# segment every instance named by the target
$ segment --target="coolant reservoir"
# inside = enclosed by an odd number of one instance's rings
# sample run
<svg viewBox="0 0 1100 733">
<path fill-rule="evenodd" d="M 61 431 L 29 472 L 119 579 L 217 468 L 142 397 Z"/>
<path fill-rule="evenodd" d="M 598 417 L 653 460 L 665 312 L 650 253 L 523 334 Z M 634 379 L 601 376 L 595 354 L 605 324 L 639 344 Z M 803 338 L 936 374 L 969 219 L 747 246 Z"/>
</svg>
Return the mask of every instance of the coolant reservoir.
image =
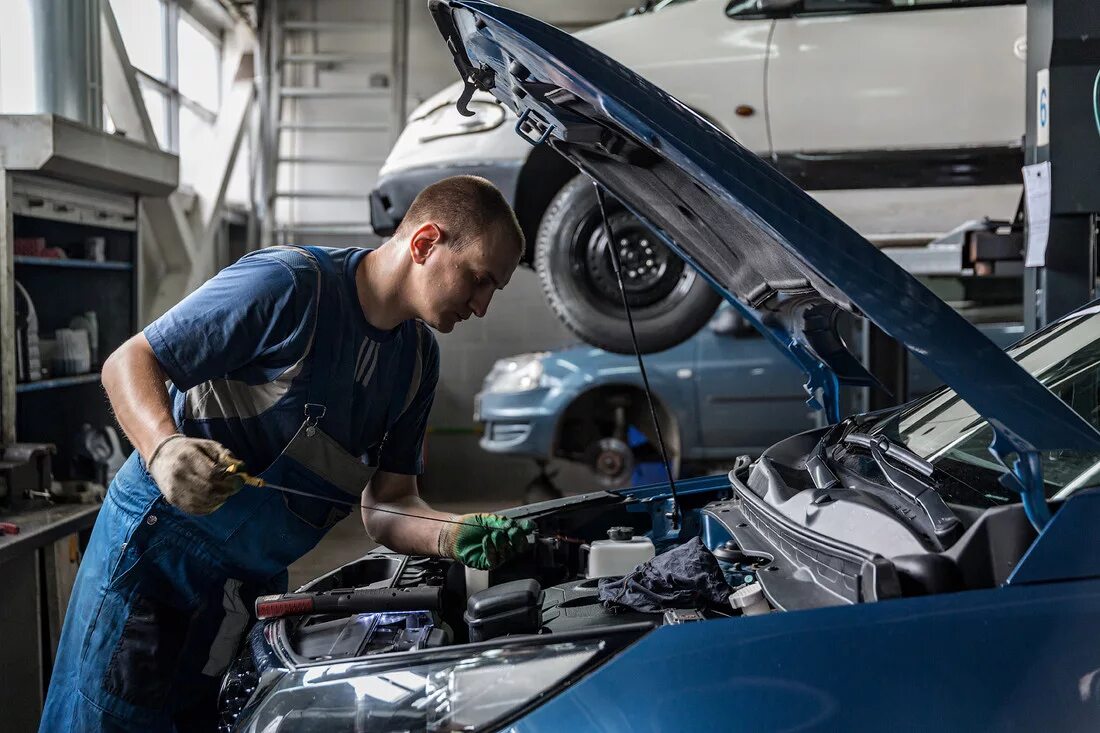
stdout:
<svg viewBox="0 0 1100 733">
<path fill-rule="evenodd" d="M 467 598 L 489 587 L 489 571 L 477 570 L 469 567 L 465 567 L 466 594 Z"/>
<path fill-rule="evenodd" d="M 629 527 L 613 527 L 608 530 L 608 540 L 596 540 L 590 544 L 588 567 L 588 578 L 595 578 L 627 575 L 637 566 L 655 557 L 655 549 L 652 541 L 646 536 L 633 536 L 633 529 Z"/>
</svg>

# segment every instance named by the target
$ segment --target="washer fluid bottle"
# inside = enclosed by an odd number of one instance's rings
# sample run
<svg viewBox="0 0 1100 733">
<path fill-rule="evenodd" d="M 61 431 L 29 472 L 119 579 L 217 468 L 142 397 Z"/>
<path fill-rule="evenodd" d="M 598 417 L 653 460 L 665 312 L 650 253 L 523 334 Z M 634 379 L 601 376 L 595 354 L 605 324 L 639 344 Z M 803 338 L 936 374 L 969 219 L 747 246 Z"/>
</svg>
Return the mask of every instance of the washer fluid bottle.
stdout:
<svg viewBox="0 0 1100 733">
<path fill-rule="evenodd" d="M 646 536 L 634 536 L 632 527 L 612 527 L 607 531 L 609 539 L 593 541 L 590 546 L 588 564 L 588 578 L 596 578 L 626 575 L 633 571 L 636 566 L 655 557 L 654 543 Z"/>
</svg>

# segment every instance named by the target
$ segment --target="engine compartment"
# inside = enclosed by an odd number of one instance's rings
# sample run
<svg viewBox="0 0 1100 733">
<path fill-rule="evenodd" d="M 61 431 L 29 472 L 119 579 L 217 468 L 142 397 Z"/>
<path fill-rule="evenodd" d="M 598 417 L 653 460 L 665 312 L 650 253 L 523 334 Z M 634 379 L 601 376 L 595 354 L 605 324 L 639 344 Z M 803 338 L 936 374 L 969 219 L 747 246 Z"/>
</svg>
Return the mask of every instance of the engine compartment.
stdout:
<svg viewBox="0 0 1100 733">
<path fill-rule="evenodd" d="M 635 535 L 650 538 L 657 555 L 698 535 L 711 550 L 732 590 L 758 583 L 772 611 L 802 609 L 995 586 L 1002 582 L 1034 537 L 1020 507 L 1008 506 L 987 510 L 972 522 L 958 542 L 943 552 L 914 552 L 911 544 L 903 545 L 906 552 L 889 557 L 878 550 L 817 532 L 812 521 L 797 522 L 769 505 L 751 485 L 783 475 L 775 454 L 737 468 L 724 480 L 713 476 L 679 496 L 683 518 L 678 528 L 669 526 L 670 499 L 643 496 L 632 497 L 604 492 L 523 507 L 508 513 L 533 520 L 538 527 L 531 551 L 484 575 L 446 559 L 398 555 L 381 548 L 302 587 L 300 591 L 323 593 L 358 589 L 440 587 L 441 607 L 408 613 L 320 615 L 287 618 L 275 621 L 287 663 L 299 664 L 481 641 L 509 633 L 550 634 L 644 622 L 660 625 L 667 621 L 663 612 L 643 612 L 599 601 L 597 580 L 586 573 L 593 544 L 607 536 L 608 527 L 627 528 Z M 486 593 L 467 589 L 467 582 L 479 575 L 480 586 L 490 589 L 518 581 L 536 582 L 537 627 L 489 634 L 471 640 L 469 617 L 470 599 Z M 740 615 L 738 608 L 697 608 L 703 619 Z"/>
<path fill-rule="evenodd" d="M 817 531 L 812 511 L 797 517 L 771 503 L 768 495 L 788 497 L 813 489 L 796 485 L 805 468 L 805 445 L 811 432 L 776 445 L 757 461 L 742 460 L 728 476 L 712 476 L 679 483 L 679 522 L 672 524 L 673 505 L 664 485 L 615 493 L 601 492 L 524 506 L 503 513 L 536 522 L 532 550 L 483 575 L 448 559 L 405 556 L 380 548 L 303 586 L 298 592 L 336 594 L 358 590 L 438 588 L 438 607 L 410 611 L 338 613 L 289 616 L 256 624 L 243 651 L 227 672 L 222 691 L 223 730 L 228 730 L 259 684 L 265 670 L 396 655 L 526 635 L 569 635 L 627 626 L 693 623 L 745 615 L 848 604 L 990 587 L 1002 583 L 1035 536 L 1019 506 L 995 507 L 970 518 L 960 539 L 947 550 L 914 552 L 913 543 L 903 543 L 906 552 L 887 557 L 877 539 L 894 536 L 872 523 L 871 540 L 861 544 L 859 533 L 849 533 L 843 541 Z M 736 599 L 721 606 L 644 612 L 599 600 L 597 578 L 587 576 L 593 549 L 612 529 L 620 535 L 643 539 L 657 556 L 696 537 L 712 552 Z"/>
</svg>

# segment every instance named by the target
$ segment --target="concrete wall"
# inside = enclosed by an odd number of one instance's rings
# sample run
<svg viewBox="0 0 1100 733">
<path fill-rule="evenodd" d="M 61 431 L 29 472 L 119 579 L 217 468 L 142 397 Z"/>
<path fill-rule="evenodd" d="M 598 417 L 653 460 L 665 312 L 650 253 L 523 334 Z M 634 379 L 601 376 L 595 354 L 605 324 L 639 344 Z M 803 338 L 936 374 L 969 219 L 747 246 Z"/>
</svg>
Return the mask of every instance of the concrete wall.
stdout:
<svg viewBox="0 0 1100 733">
<path fill-rule="evenodd" d="M 481 451 L 472 417 L 473 397 L 495 360 L 514 354 L 556 348 L 575 340 L 548 310 L 535 273 L 521 267 L 506 290 L 496 295 L 486 319 L 463 322 L 452 334 L 438 336 L 441 350 L 441 378 L 430 422 L 428 442 L 428 471 L 421 486 L 427 498 L 445 501 L 483 500 L 500 505 L 521 502 L 523 486 L 538 473 L 532 461 L 495 457 Z M 282 185 L 323 190 L 346 188 L 362 191 L 363 201 L 302 201 L 294 212 L 301 220 L 367 220 L 365 195 L 372 186 L 378 168 L 310 165 L 282 171 Z M 457 78 L 454 65 L 423 2 L 414 0 L 409 7 L 407 111 Z M 326 0 L 286 6 L 299 20 L 380 21 L 379 27 L 366 33 L 322 33 L 317 38 L 318 51 L 388 51 L 392 40 L 387 31 L 392 2 L 351 0 Z M 633 4 L 627 0 L 514 0 L 502 3 L 571 30 L 609 19 Z M 387 133 L 326 135 L 304 134 L 285 140 L 287 154 L 298 156 L 384 158 L 396 132 Z M 385 100 L 329 100 L 297 103 L 300 122 L 383 121 L 390 119 L 390 104 Z M 389 65 L 383 61 L 372 67 L 350 66 L 321 72 L 319 78 L 303 77 L 297 82 L 305 85 L 317 82 L 327 87 L 363 87 L 372 74 L 390 74 Z M 586 473 L 565 467 L 558 481 L 577 491 L 594 487 Z M 321 244 L 368 243 L 369 238 L 300 236 L 297 241 Z"/>
</svg>

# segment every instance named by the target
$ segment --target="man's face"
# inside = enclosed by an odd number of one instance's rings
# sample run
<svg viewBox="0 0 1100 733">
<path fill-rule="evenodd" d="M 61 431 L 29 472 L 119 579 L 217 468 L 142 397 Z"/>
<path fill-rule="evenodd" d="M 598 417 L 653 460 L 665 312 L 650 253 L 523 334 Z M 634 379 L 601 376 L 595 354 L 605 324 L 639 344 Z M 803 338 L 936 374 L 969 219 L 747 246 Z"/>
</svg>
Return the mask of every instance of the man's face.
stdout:
<svg viewBox="0 0 1100 733">
<path fill-rule="evenodd" d="M 519 262 L 519 248 L 516 242 L 492 233 L 477 238 L 459 251 L 446 245 L 447 235 L 433 225 L 425 225 L 414 234 L 411 246 L 415 262 L 422 253 L 421 266 L 413 268 L 417 284 L 419 317 L 439 332 L 450 333 L 457 323 L 473 316 L 484 317 L 494 294 L 508 283 Z M 434 236 L 432 229 L 442 235 L 425 250 L 425 241 L 416 238 L 423 233 L 430 237 Z"/>
</svg>

